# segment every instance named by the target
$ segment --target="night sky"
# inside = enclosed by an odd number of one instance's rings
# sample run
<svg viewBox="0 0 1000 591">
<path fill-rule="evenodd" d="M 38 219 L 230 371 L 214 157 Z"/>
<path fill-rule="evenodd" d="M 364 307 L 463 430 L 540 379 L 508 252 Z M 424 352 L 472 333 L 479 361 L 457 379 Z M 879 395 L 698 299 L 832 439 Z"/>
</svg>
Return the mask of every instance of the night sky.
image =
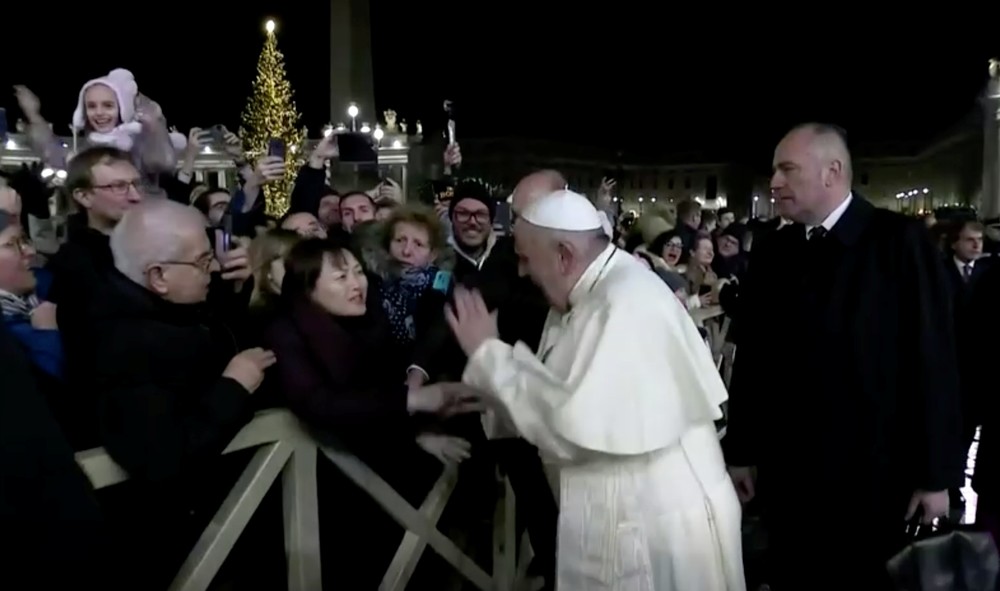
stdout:
<svg viewBox="0 0 1000 591">
<path fill-rule="evenodd" d="M 462 136 L 512 135 L 598 144 L 654 158 L 680 152 L 703 152 L 706 157 L 745 160 L 768 159 L 776 139 L 793 123 L 814 118 L 846 126 L 853 142 L 933 139 L 973 110 L 986 78 L 986 58 L 1000 54 L 1000 32 L 988 24 L 1000 22 L 1000 7 L 959 14 L 903 25 L 860 18 L 848 27 L 823 26 L 826 15 L 786 14 L 784 23 L 764 12 L 733 13 L 721 8 L 699 14 L 664 7 L 628 8 L 628 3 L 566 4 L 567 12 L 550 3 L 485 2 L 435 3 L 371 0 L 376 94 L 380 111 L 394 107 L 402 118 L 432 120 L 444 98 L 455 99 Z M 152 3 L 102 4 L 100 12 L 63 3 L 55 12 L 48 3 L 5 9 L 4 63 L 0 70 L 0 87 L 24 82 L 41 96 L 44 116 L 65 131 L 81 84 L 118 66 L 134 72 L 141 91 L 160 102 L 171 124 L 183 128 L 223 123 L 235 129 L 251 87 L 266 16 L 279 20 L 279 43 L 304 121 L 315 136 L 328 120 L 329 16 L 326 2 L 285 0 L 281 2 L 168 2 L 169 12 L 136 12 Z M 2 99 L 12 123 L 18 114 L 9 93 Z M 290 9 L 291 4 L 315 7 Z"/>
</svg>

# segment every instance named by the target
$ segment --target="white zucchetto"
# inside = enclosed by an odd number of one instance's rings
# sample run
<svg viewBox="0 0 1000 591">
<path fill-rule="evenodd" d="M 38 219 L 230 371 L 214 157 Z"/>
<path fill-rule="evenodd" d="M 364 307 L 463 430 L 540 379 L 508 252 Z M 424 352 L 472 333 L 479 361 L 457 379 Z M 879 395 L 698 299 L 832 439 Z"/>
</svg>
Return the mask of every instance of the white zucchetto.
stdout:
<svg viewBox="0 0 1000 591">
<path fill-rule="evenodd" d="M 604 221 L 596 208 L 586 196 L 567 190 L 560 190 L 539 198 L 525 209 L 521 215 L 521 219 L 528 223 L 538 227 L 556 230 L 575 232 L 596 230 L 604 228 Z"/>
</svg>

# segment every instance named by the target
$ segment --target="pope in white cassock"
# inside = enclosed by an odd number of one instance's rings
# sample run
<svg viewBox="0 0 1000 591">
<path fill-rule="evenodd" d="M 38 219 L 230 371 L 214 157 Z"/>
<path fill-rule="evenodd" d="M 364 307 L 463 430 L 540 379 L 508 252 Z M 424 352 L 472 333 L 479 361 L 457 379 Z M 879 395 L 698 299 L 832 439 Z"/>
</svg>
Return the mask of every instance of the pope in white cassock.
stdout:
<svg viewBox="0 0 1000 591">
<path fill-rule="evenodd" d="M 631 256 L 610 244 L 597 210 L 585 196 L 561 190 L 531 204 L 515 224 L 514 235 L 521 268 L 542 288 L 551 306 L 537 357 L 524 344 L 508 345 L 497 339 L 496 325 L 478 293 L 459 290 L 447 314 L 452 330 L 470 358 L 462 380 L 487 393 L 523 437 L 538 447 L 546 463 L 558 473 L 560 507 L 557 586 L 561 591 L 617 590 L 624 591 L 740 591 L 745 589 L 741 547 L 741 508 L 724 463 L 714 423 L 727 394 L 709 352 L 690 317 L 666 285 Z"/>
</svg>

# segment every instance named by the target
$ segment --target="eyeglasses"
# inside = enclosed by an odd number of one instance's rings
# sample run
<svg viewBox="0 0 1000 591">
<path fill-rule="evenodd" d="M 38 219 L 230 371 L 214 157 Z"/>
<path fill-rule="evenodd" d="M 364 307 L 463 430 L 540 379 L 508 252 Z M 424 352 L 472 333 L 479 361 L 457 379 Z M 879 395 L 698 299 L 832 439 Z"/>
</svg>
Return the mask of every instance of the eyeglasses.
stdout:
<svg viewBox="0 0 1000 591">
<path fill-rule="evenodd" d="M 0 245 L 0 247 L 11 249 L 19 255 L 33 254 L 33 245 L 29 239 L 22 237 L 18 237 L 11 240 L 10 242 Z"/>
<path fill-rule="evenodd" d="M 485 211 L 472 212 L 461 210 L 454 210 L 454 218 L 460 223 L 467 223 L 474 218 L 476 222 L 482 225 L 489 223 L 490 219 L 489 212 Z"/>
<path fill-rule="evenodd" d="M 214 256 L 210 255 L 205 255 L 194 261 L 160 261 L 158 265 L 173 265 L 188 266 L 196 268 L 206 273 L 210 272 L 212 266 L 215 260 Z"/>
<path fill-rule="evenodd" d="M 142 190 L 142 181 L 138 179 L 133 180 L 123 180 L 101 185 L 92 185 L 92 189 L 100 189 L 108 191 L 114 194 L 121 195 L 126 194 L 130 188 L 134 188 L 137 192 Z"/>
</svg>

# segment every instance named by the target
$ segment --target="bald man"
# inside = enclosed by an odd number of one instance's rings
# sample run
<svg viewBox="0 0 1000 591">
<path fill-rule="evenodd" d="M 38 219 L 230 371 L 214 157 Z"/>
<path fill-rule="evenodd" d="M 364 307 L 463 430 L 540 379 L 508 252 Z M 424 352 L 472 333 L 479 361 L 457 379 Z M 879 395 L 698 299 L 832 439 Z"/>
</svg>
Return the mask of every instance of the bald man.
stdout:
<svg viewBox="0 0 1000 591">
<path fill-rule="evenodd" d="M 730 473 L 744 501 L 759 495 L 769 533 L 775 589 L 882 588 L 888 584 L 885 562 L 897 550 L 905 520 L 914 516 L 927 521 L 948 512 L 948 489 L 963 483 L 957 370 L 944 267 L 921 221 L 875 207 L 852 189 L 852 162 L 842 129 L 812 122 L 793 128 L 775 148 L 771 189 L 780 215 L 793 221 L 755 244 L 748 275 L 741 288 L 741 341 L 731 385 L 728 432 L 724 442 Z M 756 466 L 756 482 L 749 467 Z"/>
<path fill-rule="evenodd" d="M 530 174 L 521 179 L 515 188 L 511 198 L 512 222 L 516 220 L 525 209 L 541 197 L 566 188 L 567 182 L 564 176 L 556 170 L 544 169 Z"/>
</svg>

